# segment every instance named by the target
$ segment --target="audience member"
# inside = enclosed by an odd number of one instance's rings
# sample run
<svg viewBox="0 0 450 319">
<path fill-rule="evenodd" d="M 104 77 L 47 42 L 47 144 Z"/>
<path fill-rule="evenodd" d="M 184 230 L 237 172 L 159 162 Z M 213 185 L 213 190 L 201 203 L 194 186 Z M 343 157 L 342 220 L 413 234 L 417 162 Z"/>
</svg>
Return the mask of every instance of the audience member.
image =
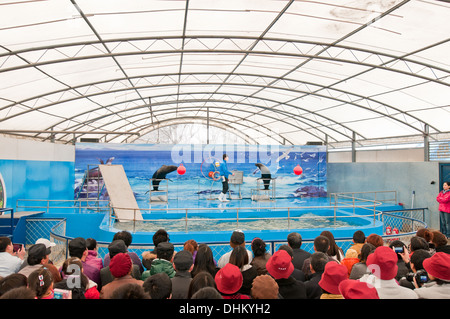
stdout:
<svg viewBox="0 0 450 319">
<path fill-rule="evenodd" d="M 104 286 L 101 290 L 100 295 L 100 299 L 110 299 L 113 291 L 123 285 L 130 283 L 135 283 L 139 285 L 143 285 L 143 281 L 135 279 L 131 275 L 132 265 L 132 261 L 130 257 L 127 253 L 119 253 L 112 258 L 109 267 L 112 275 L 115 277 L 113 281 Z"/>
<path fill-rule="evenodd" d="M 357 253 L 358 254 L 357 257 L 360 255 L 362 246 L 365 244 L 366 240 L 366 238 L 364 232 L 360 230 L 358 230 L 354 232 L 352 239 L 353 244 L 352 245 L 349 249 L 354 249 Z"/>
<path fill-rule="evenodd" d="M 169 242 L 162 242 L 158 244 L 156 251 L 157 258 L 153 260 L 150 270 L 144 271 L 142 275 L 142 280 L 146 280 L 149 277 L 155 274 L 159 273 L 164 272 L 172 279 L 175 275 L 175 270 L 172 263 L 173 258 L 174 254 L 174 245 Z"/>
<path fill-rule="evenodd" d="M 206 244 L 200 244 L 198 249 L 196 258 L 195 260 L 193 269 L 191 273 L 193 278 L 199 273 L 203 271 L 209 272 L 214 279 L 216 274 L 219 269 L 216 265 L 214 260 L 212 251 L 210 247 Z"/>
<path fill-rule="evenodd" d="M 108 246 L 109 255 L 111 259 L 116 255 L 120 253 L 127 253 L 127 247 L 125 243 L 122 239 L 116 239 L 111 242 Z M 109 261 L 107 266 L 103 267 L 100 271 L 101 284 L 103 286 L 113 281 L 115 277 L 111 273 L 109 265 Z M 133 263 L 132 267 L 131 276 L 136 279 L 141 279 L 141 274 L 138 266 Z"/>
<path fill-rule="evenodd" d="M 210 287 L 205 287 L 200 289 L 194 294 L 192 296 L 190 299 L 223 299 L 222 295 L 218 292 L 216 288 Z"/>
<path fill-rule="evenodd" d="M 314 252 L 320 252 L 325 253 L 328 257 L 329 261 L 335 260 L 331 257 L 327 253 L 329 249 L 329 240 L 326 236 L 318 235 L 314 240 L 314 247 L 313 245 Z M 310 266 L 310 258 L 306 258 L 302 267 L 302 271 L 305 275 L 307 280 L 308 280 L 310 275 L 311 275 Z"/>
<path fill-rule="evenodd" d="M 117 299 L 132 300 L 151 299 L 150 295 L 144 290 L 143 286 L 136 284 L 130 283 L 121 286 L 115 290 L 112 294 L 110 299 Z"/>
<path fill-rule="evenodd" d="M 360 262 L 360 259 L 358 257 L 358 253 L 355 249 L 349 248 L 346 253 L 345 256 L 345 257 L 341 262 L 341 264 L 345 266 L 347 268 L 348 274 L 348 278 L 350 275 L 353 267 L 356 263 Z"/>
<path fill-rule="evenodd" d="M 0 297 L 0 299 L 18 299 L 22 300 L 29 299 L 33 299 L 31 300 L 37 299 L 36 296 L 35 292 L 31 289 L 27 287 L 18 287 L 20 288 L 15 288 L 10 290 Z"/>
<path fill-rule="evenodd" d="M 55 284 L 61 281 L 62 279 L 60 272 L 56 266 L 52 264 L 46 263 L 48 264 L 43 264 L 44 268 L 45 267 L 51 272 L 54 284 Z"/>
<path fill-rule="evenodd" d="M 258 274 L 259 275 L 263 274 L 267 274 L 266 264 L 271 255 L 266 249 L 266 244 L 262 239 L 258 238 L 254 238 L 252 241 L 251 246 L 252 251 L 254 256 L 250 264 L 255 268 Z"/>
<path fill-rule="evenodd" d="M 143 286 L 144 290 L 150 295 L 151 299 L 171 299 L 172 293 L 172 283 L 170 277 L 164 272 L 159 272 L 152 275 L 145 280 Z M 157 246 L 159 246 L 164 243 L 161 243 Z"/>
<path fill-rule="evenodd" d="M 198 248 L 198 244 L 195 240 L 191 239 L 184 243 L 184 245 L 183 249 L 189 251 L 192 255 L 194 263 L 197 254 Z"/>
<path fill-rule="evenodd" d="M 128 247 L 131 245 L 132 241 L 132 235 L 130 232 L 126 231 L 122 231 L 115 233 L 113 237 L 113 241 L 118 240 L 120 239 L 124 241 L 125 244 L 127 249 L 127 253 L 130 257 L 134 265 L 137 265 L 140 273 L 141 275 L 144 270 L 141 260 L 137 254 L 133 252 L 128 251 Z M 110 258 L 109 254 L 106 254 L 104 258 L 104 266 L 102 267 L 106 267 L 108 266 L 110 262 Z"/>
<path fill-rule="evenodd" d="M 311 255 L 310 260 L 310 267 L 311 275 L 308 281 L 305 281 L 306 294 L 308 299 L 319 299 L 322 294 L 322 290 L 319 284 L 323 274 L 326 265 L 329 261 L 329 256 L 322 252 L 316 252 Z"/>
<path fill-rule="evenodd" d="M 348 279 L 342 281 L 339 285 L 339 290 L 344 299 L 379 299 L 377 291 L 374 287 L 364 282 L 360 282 L 359 280 L 354 280 Z"/>
<path fill-rule="evenodd" d="M 88 254 L 88 251 L 85 239 L 81 237 L 73 238 L 69 243 L 69 257 L 76 257 L 80 259 L 83 265 L 84 274 L 90 279 L 96 283 L 99 290 L 100 291 L 102 287 L 101 279 L 100 274 L 100 270 L 96 267 L 86 263 L 86 258 Z"/>
<path fill-rule="evenodd" d="M 268 272 L 276 281 L 279 287 L 279 292 L 281 296 L 285 299 L 307 299 L 305 283 L 297 280 L 290 275 L 293 273 L 294 269 L 291 256 L 284 250 L 277 250 L 269 260 L 266 265 Z"/>
<path fill-rule="evenodd" d="M 186 299 L 191 299 L 193 295 L 201 289 L 206 287 L 210 287 L 215 289 L 217 288 L 216 286 L 215 279 L 211 274 L 210 272 L 206 271 L 201 271 L 195 275 L 192 280 L 189 287 L 188 294 L 188 298 Z"/>
<path fill-rule="evenodd" d="M 432 255 L 434 252 L 435 247 L 434 244 L 432 242 L 433 234 L 431 230 L 427 228 L 423 227 L 422 227 L 418 229 L 416 233 L 416 237 L 420 237 L 425 239 L 429 246 L 430 252 Z"/>
<path fill-rule="evenodd" d="M 159 243 L 164 242 L 169 242 L 170 240 L 169 235 L 166 230 L 162 229 L 158 229 L 160 230 L 156 231 L 152 238 L 154 246 L 154 250 L 152 251 L 147 251 L 143 253 L 142 254 L 142 265 L 148 270 L 150 270 L 152 261 L 157 258 L 156 253 L 156 249 Z"/>
<path fill-rule="evenodd" d="M 61 269 L 62 279 L 60 282 L 54 283 L 54 288 L 62 289 L 71 290 L 72 294 L 72 299 L 99 299 L 100 294 L 97 288 L 97 284 L 87 277 L 83 272 L 83 265 L 81 261 L 78 257 L 70 257 L 64 261 Z"/>
<path fill-rule="evenodd" d="M 287 235 L 287 242 L 290 247 L 292 248 L 293 252 L 293 258 L 292 262 L 295 268 L 301 270 L 302 270 L 303 265 L 304 261 L 305 260 L 310 257 L 311 257 L 311 253 L 308 252 L 302 249 L 301 250 L 302 241 L 302 237 L 299 233 L 295 232 L 293 232 Z"/>
<path fill-rule="evenodd" d="M 321 280 L 319 281 L 319 285 L 322 289 L 322 293 L 319 299 L 344 299 L 339 290 L 339 284 L 344 280 L 348 279 L 348 272 L 346 266 L 342 265 L 337 262 L 331 261 L 326 264 L 324 272 L 323 272 Z"/>
<path fill-rule="evenodd" d="M 295 265 L 291 276 L 295 278 L 297 280 L 304 282 L 306 279 L 306 277 L 302 270 L 295 268 Z M 294 257 L 293 250 L 289 245 L 286 244 L 279 246 L 278 250 L 284 250 L 290 255 L 292 259 L 291 261 L 292 261 Z"/>
<path fill-rule="evenodd" d="M 327 237 L 329 241 L 329 248 L 327 252 L 328 255 L 332 257 L 335 261 L 340 262 L 344 258 L 344 254 L 341 248 L 336 244 L 334 236 L 330 231 L 323 231 L 320 235 Z"/>
<path fill-rule="evenodd" d="M 432 234 L 433 234 L 432 241 L 433 245 L 434 243 L 435 251 L 438 252 L 443 252 L 449 254 L 450 254 L 450 245 L 448 245 L 448 240 L 446 236 L 442 233 L 438 231 L 433 231 Z"/>
<path fill-rule="evenodd" d="M 399 284 L 404 287 L 410 288 L 411 289 L 415 289 L 414 280 L 414 276 L 423 274 L 426 272 L 423 267 L 423 261 L 426 259 L 431 257 L 430 251 L 423 249 L 416 249 L 409 258 L 408 255 L 409 265 L 410 269 L 411 267 L 411 272 L 407 274 L 399 280 Z"/>
<path fill-rule="evenodd" d="M 215 277 L 215 281 L 218 291 L 222 294 L 223 299 L 251 299 L 250 296 L 242 294 L 238 292 L 241 287 L 243 282 L 243 278 L 242 274 L 240 270 L 237 266 L 230 263 L 228 263 L 218 271 Z"/>
<path fill-rule="evenodd" d="M 94 266 L 101 270 L 104 267 L 102 258 L 98 257 L 98 249 L 97 242 L 95 239 L 91 238 L 86 238 L 86 243 L 88 251 L 88 255 L 86 257 L 86 263 Z"/>
<path fill-rule="evenodd" d="M 423 237 L 415 236 L 411 238 L 409 248 L 411 254 L 415 251 L 420 249 L 423 250 L 430 250 L 429 244 Z"/>
<path fill-rule="evenodd" d="M 27 265 L 18 272 L 28 277 L 32 272 L 41 268 L 44 264 L 48 263 L 49 259 L 48 250 L 44 244 L 35 244 L 28 249 Z"/>
<path fill-rule="evenodd" d="M 382 237 L 380 235 L 376 234 L 373 233 L 368 236 L 366 240 L 366 243 L 369 243 L 375 246 L 375 248 L 379 247 L 384 245 L 384 241 Z"/>
<path fill-rule="evenodd" d="M 15 288 L 23 287 L 27 287 L 28 283 L 28 279 L 25 275 L 16 273 L 13 273 L 3 278 L 0 278 L 0 296 L 4 295 L 7 292 Z"/>
<path fill-rule="evenodd" d="M 52 247 L 55 247 L 56 245 L 56 243 L 52 242 L 49 240 L 45 238 L 40 238 L 36 240 L 35 244 L 44 244 L 46 246 L 49 257 L 50 259 L 51 251 Z M 49 259 L 49 263 L 52 264 L 54 263 Z"/>
<path fill-rule="evenodd" d="M 370 274 L 370 271 L 368 271 L 366 262 L 369 255 L 374 252 L 376 248 L 373 244 L 367 243 L 366 243 L 362 246 L 360 256 L 360 261 L 357 263 L 353 265 L 349 278 L 350 279 L 359 279 L 366 274 Z"/>
<path fill-rule="evenodd" d="M 423 284 L 423 286 L 419 288 L 413 290 L 417 295 L 421 299 L 450 299 L 450 255 L 446 253 L 442 252 L 436 252 L 432 257 L 428 258 L 423 261 L 423 266 L 427 273 L 429 280 L 429 282 Z"/>
<path fill-rule="evenodd" d="M 50 271 L 44 266 L 40 266 L 39 269 L 36 269 L 29 274 L 28 279 L 28 287 L 35 292 L 37 299 L 53 299 L 54 295 L 53 294 L 53 279 Z M 45 249 L 45 247 L 42 243 L 37 245 L 43 245 Z"/>
<path fill-rule="evenodd" d="M 398 261 L 397 254 L 390 248 L 386 246 L 381 246 L 376 248 L 374 252 L 368 256 L 366 263 L 372 274 L 363 276 L 360 280 L 374 286 L 377 290 L 378 295 L 380 299 L 417 299 L 417 295 L 410 289 L 400 286 L 395 279 L 398 270 L 397 261 Z"/>
<path fill-rule="evenodd" d="M 14 252 L 14 246 L 9 237 L 0 237 L 0 277 L 5 277 L 11 274 L 16 273 L 19 271 L 24 260 L 26 252 L 23 246 L 16 252 Z"/>
<path fill-rule="evenodd" d="M 252 299 L 279 299 L 279 288 L 277 283 L 274 278 L 269 275 L 258 275 L 253 281 L 251 291 L 251 295 Z"/>
<path fill-rule="evenodd" d="M 394 250 L 400 248 L 401 252 L 396 253 L 397 257 L 397 265 L 398 269 L 395 278 L 398 281 L 407 274 L 410 270 L 403 259 L 404 255 L 408 256 L 409 254 L 408 250 L 406 246 L 402 241 L 398 240 L 393 240 L 395 241 L 390 242 L 388 246 L 390 248 Z"/>
<path fill-rule="evenodd" d="M 245 295 L 250 295 L 251 293 L 252 282 L 258 275 L 256 268 L 249 264 L 248 256 L 247 251 L 243 246 L 236 246 L 233 250 L 230 256 L 229 263 L 237 266 L 240 270 L 242 274 L 243 278 L 243 282 L 241 287 L 238 292 Z"/>
<path fill-rule="evenodd" d="M 243 246 L 245 249 L 245 235 L 242 231 L 238 230 L 237 230 L 232 233 L 232 234 L 230 238 L 230 245 L 233 250 L 236 246 Z M 232 250 L 227 253 L 221 256 L 217 264 L 218 267 L 221 268 L 225 266 L 229 261 L 230 255 L 231 257 Z M 251 251 L 247 250 L 246 250 L 248 255 L 249 263 L 252 261 L 253 255 Z"/>
<path fill-rule="evenodd" d="M 189 250 L 181 250 L 175 254 L 173 261 L 173 265 L 175 272 L 176 270 L 175 277 L 171 278 L 172 284 L 172 299 L 187 299 L 189 290 L 189 287 L 192 280 L 191 272 L 193 268 L 193 257 Z"/>
</svg>

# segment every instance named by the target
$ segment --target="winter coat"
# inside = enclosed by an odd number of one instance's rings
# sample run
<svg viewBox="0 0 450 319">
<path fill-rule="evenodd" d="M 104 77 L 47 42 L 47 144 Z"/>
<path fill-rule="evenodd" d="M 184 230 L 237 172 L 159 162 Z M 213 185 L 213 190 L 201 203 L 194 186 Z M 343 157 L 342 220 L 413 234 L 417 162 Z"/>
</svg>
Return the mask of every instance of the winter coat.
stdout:
<svg viewBox="0 0 450 319">
<path fill-rule="evenodd" d="M 171 262 L 167 260 L 158 258 L 153 260 L 150 270 L 144 271 L 142 275 L 142 280 L 144 281 L 149 277 L 153 275 L 159 273 L 164 272 L 170 277 L 168 278 L 172 278 L 175 276 L 176 272 Z"/>
<path fill-rule="evenodd" d="M 442 191 L 439 193 L 436 199 L 439 203 L 439 211 L 442 212 L 450 213 L 450 190 L 446 192 Z"/>
</svg>

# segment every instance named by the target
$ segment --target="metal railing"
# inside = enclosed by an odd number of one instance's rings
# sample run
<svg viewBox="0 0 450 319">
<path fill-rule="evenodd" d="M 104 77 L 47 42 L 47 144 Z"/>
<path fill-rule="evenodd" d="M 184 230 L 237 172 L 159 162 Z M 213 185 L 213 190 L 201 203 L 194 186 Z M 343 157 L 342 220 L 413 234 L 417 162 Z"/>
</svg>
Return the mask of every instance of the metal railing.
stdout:
<svg viewBox="0 0 450 319">
<path fill-rule="evenodd" d="M 23 211 L 24 208 L 27 211 L 39 211 L 49 213 L 53 210 L 67 210 L 71 209 L 74 212 L 84 212 L 84 210 L 90 210 L 94 212 L 103 211 L 109 210 L 110 202 L 109 200 L 86 199 L 68 200 L 47 200 L 25 199 L 20 199 L 16 201 L 16 211 Z M 32 204 L 24 205 L 26 203 L 34 203 Z"/>
</svg>

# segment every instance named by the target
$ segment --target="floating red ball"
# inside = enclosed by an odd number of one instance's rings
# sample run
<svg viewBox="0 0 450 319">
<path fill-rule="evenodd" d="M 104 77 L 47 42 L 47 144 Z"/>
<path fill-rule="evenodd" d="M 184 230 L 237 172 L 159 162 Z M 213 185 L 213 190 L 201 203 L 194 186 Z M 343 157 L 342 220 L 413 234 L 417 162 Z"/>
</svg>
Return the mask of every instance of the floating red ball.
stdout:
<svg viewBox="0 0 450 319">
<path fill-rule="evenodd" d="M 184 164 L 180 164 L 180 165 L 177 169 L 177 173 L 181 175 L 185 174 L 186 170 L 186 168 L 182 165 Z"/>
<path fill-rule="evenodd" d="M 301 175 L 303 171 L 304 170 L 300 167 L 299 163 L 294 169 L 294 173 L 297 175 Z"/>
</svg>

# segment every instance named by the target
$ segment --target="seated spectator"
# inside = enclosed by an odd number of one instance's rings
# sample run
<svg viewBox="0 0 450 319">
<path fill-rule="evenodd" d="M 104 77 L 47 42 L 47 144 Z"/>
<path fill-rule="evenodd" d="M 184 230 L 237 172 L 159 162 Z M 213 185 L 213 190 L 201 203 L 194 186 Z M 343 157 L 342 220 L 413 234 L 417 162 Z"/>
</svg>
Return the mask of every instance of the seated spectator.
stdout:
<svg viewBox="0 0 450 319">
<path fill-rule="evenodd" d="M 432 231 L 427 228 L 423 227 L 422 227 L 418 229 L 416 233 L 416 237 L 419 237 L 424 238 L 427 243 L 428 243 L 431 255 L 432 253 L 433 255 L 435 251 L 435 247 L 433 243 L 432 242 L 433 235 Z"/>
<path fill-rule="evenodd" d="M 53 299 L 54 295 L 53 288 L 53 279 L 50 271 L 46 267 L 41 266 L 40 268 L 35 270 L 29 274 L 28 279 L 28 287 L 35 292 L 37 299 Z M 42 243 L 37 245 L 43 245 Z M 45 249 L 45 244 L 44 247 Z"/>
<path fill-rule="evenodd" d="M 70 257 L 64 261 L 61 269 L 62 279 L 60 282 L 54 283 L 54 288 L 63 289 L 72 291 L 72 299 L 99 299 L 100 294 L 97 288 L 97 284 L 88 278 L 83 272 L 83 265 L 80 259 L 76 257 Z"/>
<path fill-rule="evenodd" d="M 241 287 L 238 292 L 245 295 L 250 295 L 253 280 L 258 276 L 257 269 L 248 263 L 248 256 L 247 251 L 244 247 L 240 246 L 236 246 L 233 250 L 230 256 L 229 263 L 237 266 L 240 270 L 242 274 L 243 278 L 243 282 Z"/>
<path fill-rule="evenodd" d="M 131 283 L 121 286 L 114 291 L 111 296 L 111 299 L 137 300 L 144 299 L 151 299 L 149 294 L 144 290 L 143 286 Z"/>
<path fill-rule="evenodd" d="M 266 265 L 269 274 L 274 278 L 277 283 L 279 287 L 279 294 L 285 299 L 307 299 L 305 283 L 297 280 L 291 276 L 294 270 L 291 256 L 284 250 L 277 250 L 269 260 Z"/>
<path fill-rule="evenodd" d="M 329 249 L 329 240 L 326 236 L 318 235 L 314 240 L 314 247 L 313 245 L 314 252 L 321 252 L 327 255 L 330 262 L 331 261 L 336 260 L 327 254 L 327 253 Z M 302 267 L 302 271 L 305 275 L 306 276 L 306 280 L 308 280 L 310 275 L 311 275 L 310 266 L 310 258 L 306 258 Z"/>
<path fill-rule="evenodd" d="M 47 264 L 52 264 L 54 263 L 50 260 L 51 250 L 52 247 L 56 246 L 56 244 L 51 242 L 47 239 L 43 238 L 38 238 L 40 239 L 36 240 L 35 244 L 44 244 L 47 250 L 47 254 L 49 258 Z M 27 259 L 24 259 L 24 261 L 21 266 L 21 269 L 25 268 L 28 264 L 28 263 Z"/>
<path fill-rule="evenodd" d="M 344 299 L 379 299 L 377 291 L 373 286 L 371 286 L 364 282 L 360 282 L 359 280 L 354 280 L 349 279 L 342 281 L 339 285 L 339 290 Z"/>
<path fill-rule="evenodd" d="M 18 272 L 28 277 L 32 272 L 41 268 L 44 264 L 48 263 L 49 259 L 48 250 L 44 244 L 35 244 L 28 249 L 27 265 Z"/>
<path fill-rule="evenodd" d="M 322 290 L 319 283 L 322 278 L 323 273 L 326 265 L 329 261 L 329 256 L 324 253 L 320 252 L 316 252 L 311 255 L 310 260 L 310 267 L 311 275 L 309 280 L 305 281 L 306 293 L 308 299 L 319 299 L 322 294 Z"/>
<path fill-rule="evenodd" d="M 351 249 L 348 249 L 345 255 L 345 257 L 341 262 L 341 264 L 345 266 L 347 268 L 348 272 L 348 278 L 350 275 L 354 264 L 355 264 L 361 261 L 359 260 L 358 256 L 358 252 L 356 250 L 349 248 Z"/>
<path fill-rule="evenodd" d="M 370 254 L 374 252 L 376 248 L 375 246 L 369 243 L 365 243 L 361 249 L 360 257 L 360 261 L 357 263 L 353 265 L 349 278 L 350 279 L 355 279 L 355 280 L 360 278 L 366 274 L 370 274 L 370 271 L 367 270 L 367 263 L 366 265 L 367 258 Z"/>
<path fill-rule="evenodd" d="M 101 289 L 100 295 L 100 299 L 110 299 L 113 292 L 121 286 L 130 283 L 134 283 L 142 286 L 144 281 L 135 279 L 131 275 L 132 265 L 132 261 L 129 255 L 125 253 L 119 253 L 112 258 L 109 267 L 112 275 L 115 277 L 113 281 L 106 285 Z"/>
<path fill-rule="evenodd" d="M 433 244 L 436 252 L 443 252 L 449 254 L 450 254 L 450 245 L 448 245 L 448 240 L 445 235 L 438 231 L 433 231 L 432 234 L 433 234 L 432 241 Z"/>
<path fill-rule="evenodd" d="M 150 270 L 152 261 L 157 258 L 156 253 L 156 249 L 160 242 L 169 242 L 169 234 L 163 229 L 158 229 L 160 230 L 156 231 L 152 238 L 154 246 L 154 250 L 152 251 L 147 251 L 143 253 L 142 254 L 142 265 L 148 270 Z"/>
<path fill-rule="evenodd" d="M 245 249 L 245 235 L 242 231 L 238 230 L 237 230 L 232 233 L 232 234 L 230 238 L 230 245 L 233 250 L 236 246 L 243 246 Z M 225 266 L 229 261 L 232 251 L 232 250 L 227 253 L 223 255 L 222 255 L 217 264 L 218 267 L 221 268 Z M 252 252 L 248 250 L 246 250 L 248 255 L 249 262 L 250 264 L 253 258 Z"/>
<path fill-rule="evenodd" d="M 344 254 L 341 248 L 336 244 L 334 236 L 330 231 L 324 231 L 319 235 L 327 237 L 329 241 L 329 248 L 327 252 L 327 254 L 331 257 L 336 261 L 340 263 L 340 261 L 344 258 Z"/>
<path fill-rule="evenodd" d="M 295 278 L 297 280 L 304 282 L 306 279 L 306 277 L 302 270 L 298 269 L 294 267 L 294 270 L 291 276 Z M 285 250 L 291 256 L 292 260 L 292 262 L 294 257 L 293 250 L 289 245 L 284 244 L 279 247 L 278 250 Z"/>
<path fill-rule="evenodd" d="M 99 257 L 98 256 L 98 249 L 97 242 L 96 240 L 92 238 L 88 238 L 87 240 L 86 238 L 86 243 L 88 250 L 88 254 L 86 257 L 86 263 L 94 266 L 101 270 L 103 267 L 103 260 Z"/>
<path fill-rule="evenodd" d="M 81 237 L 73 238 L 69 243 L 69 257 L 76 257 L 80 259 L 83 265 L 83 270 L 85 275 L 90 279 L 96 283 L 100 292 L 102 285 L 100 274 L 100 270 L 96 267 L 86 263 L 86 258 L 88 254 L 88 251 L 85 239 Z"/>
<path fill-rule="evenodd" d="M 365 282 L 375 287 L 377 290 L 378 295 L 380 299 L 417 299 L 417 295 L 410 289 L 400 286 L 395 279 L 398 270 L 397 261 L 398 261 L 397 254 L 390 248 L 386 246 L 381 246 L 376 248 L 374 252 L 368 256 L 366 263 L 372 274 L 363 276 L 360 281 Z"/>
<path fill-rule="evenodd" d="M 412 253 L 411 257 L 407 256 L 409 265 L 412 271 L 405 276 L 400 279 L 399 282 L 400 285 L 411 289 L 415 289 L 416 287 L 414 284 L 414 277 L 418 274 L 425 272 L 423 265 L 424 260 L 431 257 L 429 250 L 421 249 L 417 249 Z"/>
<path fill-rule="evenodd" d="M 379 247 L 384 245 L 384 241 L 382 237 L 380 235 L 376 234 L 371 234 L 367 237 L 366 242 L 367 243 L 369 243 L 375 246 L 375 248 Z"/>
<path fill-rule="evenodd" d="M 242 294 L 238 292 L 242 285 L 243 281 L 243 277 L 241 272 L 239 268 L 232 264 L 228 263 L 218 271 L 215 277 L 215 281 L 217 286 L 217 290 L 222 294 L 223 299 L 251 299 L 250 296 Z"/>
<path fill-rule="evenodd" d="M 266 264 L 271 255 L 270 253 L 266 251 L 266 244 L 262 239 L 258 238 L 254 238 L 252 241 L 251 246 L 252 251 L 254 256 L 250 264 L 256 269 L 258 275 L 265 274 L 267 274 Z"/>
<path fill-rule="evenodd" d="M 223 299 L 222 295 L 216 289 L 212 287 L 205 287 L 200 289 L 189 299 Z"/>
<path fill-rule="evenodd" d="M 196 258 L 195 260 L 193 269 L 191 273 L 193 278 L 199 273 L 203 271 L 209 272 L 214 279 L 216 274 L 219 269 L 216 265 L 214 260 L 212 251 L 210 247 L 206 244 L 200 244 L 198 249 Z"/>
<path fill-rule="evenodd" d="M 192 255 L 194 261 L 195 263 L 195 259 L 198 249 L 198 245 L 196 241 L 192 239 L 191 239 L 187 241 L 186 241 L 183 248 L 184 250 L 188 250 Z"/>
<path fill-rule="evenodd" d="M 176 272 L 174 277 L 171 278 L 172 284 L 172 299 L 187 299 L 188 295 L 189 287 L 192 280 L 191 272 L 193 268 L 193 258 L 191 253 L 187 250 L 182 250 L 175 254 L 173 261 L 173 266 Z"/>
<path fill-rule="evenodd" d="M 153 260 L 150 270 L 145 271 L 142 275 L 142 280 L 146 281 L 145 280 L 152 275 L 162 272 L 164 272 L 172 279 L 175 275 L 175 270 L 172 263 L 173 258 L 174 254 L 174 247 L 172 243 L 167 242 L 163 242 L 159 244 L 156 251 L 157 258 Z"/>
<path fill-rule="evenodd" d="M 127 253 L 127 247 L 125 243 L 122 239 L 117 239 L 112 242 L 108 245 L 108 249 L 110 258 L 112 258 L 116 255 L 120 253 Z M 103 286 L 113 281 L 115 277 L 111 273 L 109 265 L 104 267 L 100 271 L 101 284 Z M 138 266 L 133 263 L 132 267 L 131 276 L 136 279 L 141 279 L 141 274 Z"/>
<path fill-rule="evenodd" d="M 24 260 L 26 253 L 25 249 L 23 247 L 18 251 L 14 253 L 14 247 L 9 237 L 0 237 L 0 277 L 5 277 L 13 273 L 17 273 L 20 269 Z"/>
<path fill-rule="evenodd" d="M 172 293 L 172 284 L 171 280 L 168 275 L 164 272 L 160 272 L 152 275 L 145 280 L 143 286 L 144 290 L 150 295 L 151 299 L 171 299 Z M 162 243 L 157 246 L 159 247 Z"/>
<path fill-rule="evenodd" d="M 186 299 L 191 299 L 193 295 L 201 289 L 205 287 L 210 287 L 216 289 L 216 285 L 214 277 L 212 277 L 211 273 L 206 271 L 202 271 L 200 272 L 194 276 L 190 284 L 188 292 L 188 298 Z"/>
<path fill-rule="evenodd" d="M 299 233 L 295 232 L 291 232 L 287 237 L 287 241 L 288 245 L 292 248 L 293 252 L 293 258 L 292 262 L 294 266 L 294 268 L 301 270 L 303 266 L 304 260 L 310 257 L 311 257 L 311 253 L 308 252 L 302 249 L 301 250 L 302 241 L 302 237 Z"/>
<path fill-rule="evenodd" d="M 428 274 L 429 282 L 423 284 L 422 287 L 413 290 L 417 295 L 421 299 L 450 299 L 450 255 L 446 253 L 442 252 L 437 252 L 430 258 L 428 258 L 423 261 L 423 266 L 427 273 Z"/>
<path fill-rule="evenodd" d="M 132 261 L 134 265 L 137 265 L 140 273 L 141 275 L 144 270 L 141 260 L 137 254 L 133 252 L 128 251 L 128 247 L 131 245 L 132 241 L 132 235 L 130 232 L 126 231 L 121 231 L 116 233 L 115 233 L 113 237 L 113 241 L 118 240 L 120 239 L 124 241 L 125 244 L 127 249 L 127 253 L 129 254 Z M 103 267 L 107 267 L 108 266 L 110 262 L 110 258 L 109 254 L 106 254 L 104 258 L 104 263 Z"/>
<path fill-rule="evenodd" d="M 279 288 L 277 283 L 274 278 L 269 275 L 258 275 L 253 281 L 251 291 L 251 297 L 254 299 L 279 299 Z"/>
<path fill-rule="evenodd" d="M 402 253 L 397 253 L 397 259 L 398 257 L 397 265 L 398 269 L 395 278 L 398 281 L 408 273 L 410 272 L 410 270 L 403 259 L 402 255 L 410 255 L 406 246 L 402 241 L 398 240 L 393 240 L 395 241 L 390 242 L 388 247 L 392 249 L 393 249 L 397 248 L 402 250 Z"/>
<path fill-rule="evenodd" d="M 339 284 L 344 280 L 348 279 L 348 272 L 346 267 L 336 262 L 331 261 L 326 264 L 321 280 L 319 281 L 319 285 L 322 289 L 322 294 L 319 299 L 344 299 L 339 290 Z"/>
<path fill-rule="evenodd" d="M 24 299 L 36 299 L 36 293 L 31 289 L 27 287 L 19 287 L 10 290 L 1 296 L 0 299 Z"/>
<path fill-rule="evenodd" d="M 27 287 L 28 283 L 27 277 L 25 275 L 16 273 L 13 273 L 3 278 L 0 278 L 0 296 L 1 296 L 7 292 L 15 288 L 23 287 Z"/>
<path fill-rule="evenodd" d="M 360 255 L 362 246 L 365 244 L 366 240 L 366 238 L 364 232 L 360 230 L 358 230 L 354 232 L 352 239 L 353 244 L 352 245 L 349 249 L 354 249 L 357 253 L 357 258 Z"/>
<path fill-rule="evenodd" d="M 417 236 L 415 236 L 411 238 L 409 248 L 411 254 L 415 251 L 420 249 L 425 250 L 430 250 L 430 248 L 428 243 L 424 238 Z"/>
</svg>

